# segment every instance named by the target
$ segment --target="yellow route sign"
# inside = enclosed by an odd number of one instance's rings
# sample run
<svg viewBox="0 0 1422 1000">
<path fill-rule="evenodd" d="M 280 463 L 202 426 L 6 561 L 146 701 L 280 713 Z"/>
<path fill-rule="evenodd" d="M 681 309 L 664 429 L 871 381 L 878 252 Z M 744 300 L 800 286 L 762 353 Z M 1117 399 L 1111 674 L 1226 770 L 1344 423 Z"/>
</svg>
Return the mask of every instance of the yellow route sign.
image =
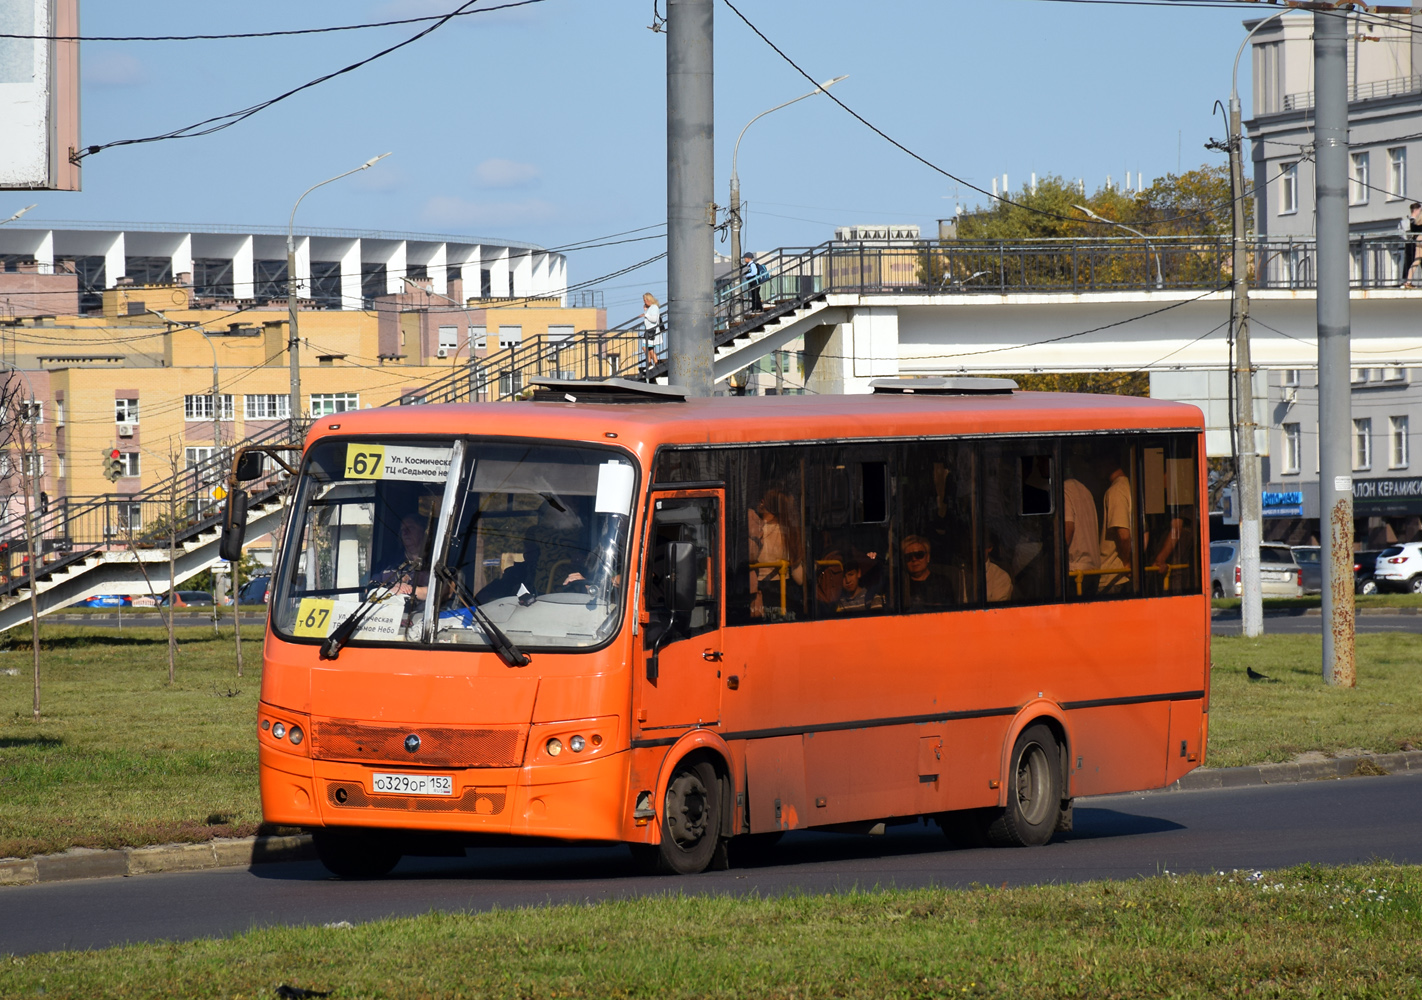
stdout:
<svg viewBox="0 0 1422 1000">
<path fill-rule="evenodd" d="M 344 476 L 348 479 L 364 479 L 377 480 L 385 478 L 386 447 L 382 445 L 358 444 L 348 444 Z"/>
<path fill-rule="evenodd" d="M 300 637 L 326 638 L 329 630 L 335 602 L 329 599 L 303 598 L 299 604 L 293 634 Z"/>
</svg>

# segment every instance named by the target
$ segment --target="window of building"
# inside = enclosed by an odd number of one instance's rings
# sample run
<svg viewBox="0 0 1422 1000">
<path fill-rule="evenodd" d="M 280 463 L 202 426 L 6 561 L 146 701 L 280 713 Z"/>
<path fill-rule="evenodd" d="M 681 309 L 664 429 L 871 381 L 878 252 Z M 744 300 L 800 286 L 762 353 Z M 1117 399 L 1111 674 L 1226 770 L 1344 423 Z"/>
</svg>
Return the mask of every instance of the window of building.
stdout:
<svg viewBox="0 0 1422 1000">
<path fill-rule="evenodd" d="M 244 418 L 250 420 L 281 419 L 290 419 L 290 397 L 286 394 L 247 394 L 244 398 Z"/>
<path fill-rule="evenodd" d="M 1254 87 L 1254 106 L 1256 114 L 1270 114 L 1284 110 L 1283 77 L 1284 51 L 1282 42 L 1253 45 Z"/>
<path fill-rule="evenodd" d="M 469 336 L 474 345 L 474 349 L 481 350 L 487 349 L 487 330 L 486 326 L 471 326 L 469 329 Z"/>
<path fill-rule="evenodd" d="M 1281 378 L 1281 385 L 1285 387 L 1298 387 L 1300 384 L 1300 370 L 1296 369 L 1284 369 Z"/>
<path fill-rule="evenodd" d="M 32 453 L 25 453 L 23 456 L 23 468 L 25 476 L 34 477 L 43 477 L 45 473 L 45 461 L 43 455 L 36 455 Z"/>
<path fill-rule="evenodd" d="M 1368 203 L 1370 192 L 1370 152 L 1357 152 L 1350 155 L 1349 199 L 1351 205 L 1363 205 Z"/>
<path fill-rule="evenodd" d="M 139 399 L 129 399 L 119 398 L 115 400 L 115 419 L 117 423 L 126 423 L 135 424 L 139 423 Z"/>
<path fill-rule="evenodd" d="M 1388 149 L 1389 174 L 1388 189 L 1388 200 L 1402 200 L 1406 194 L 1406 147 L 1396 147 Z"/>
<path fill-rule="evenodd" d="M 64 400 L 60 399 L 55 401 L 55 420 L 57 425 L 64 425 L 66 421 L 65 414 L 65 405 Z"/>
<path fill-rule="evenodd" d="M 1300 470 L 1301 448 L 1301 425 L 1297 423 L 1284 423 L 1282 427 L 1283 447 L 1282 461 L 1283 465 L 1282 472 L 1286 474 L 1298 474 Z"/>
<path fill-rule="evenodd" d="M 19 404 L 20 419 L 22 423 L 37 425 L 43 424 L 43 415 L 44 401 L 24 401 Z"/>
<path fill-rule="evenodd" d="M 310 399 L 311 417 L 319 417 L 359 409 L 359 393 L 326 393 L 324 394 L 311 394 Z"/>
<path fill-rule="evenodd" d="M 1371 418 L 1358 418 L 1353 420 L 1353 436 L 1354 440 L 1353 455 L 1353 465 L 1355 471 L 1364 471 L 1371 468 Z"/>
<path fill-rule="evenodd" d="M 184 395 L 184 416 L 187 421 L 213 420 L 212 395 Z M 234 417 L 234 397 L 230 394 L 222 394 L 220 420 L 225 421 L 232 421 Z"/>
<path fill-rule="evenodd" d="M 1279 215 L 1295 214 L 1298 210 L 1298 163 L 1288 163 L 1281 168 L 1279 181 L 1280 203 Z"/>
<path fill-rule="evenodd" d="M 142 503 L 122 503 L 117 506 L 117 527 L 125 533 L 139 531 L 143 528 Z"/>
<path fill-rule="evenodd" d="M 1381 370 L 1381 376 L 1383 380 L 1393 382 L 1405 382 L 1408 378 L 1408 373 L 1406 368 L 1398 367 L 1388 367 Z"/>
<path fill-rule="evenodd" d="M 1408 442 L 1409 420 L 1408 415 L 1397 415 L 1389 417 L 1390 450 L 1390 469 L 1406 469 L 1409 463 L 1409 446 Z"/>
<path fill-rule="evenodd" d="M 458 326 L 439 326 L 438 331 L 438 349 L 452 356 L 458 348 Z"/>
<path fill-rule="evenodd" d="M 139 477 L 141 470 L 141 457 L 140 453 L 136 451 L 130 452 L 123 452 L 119 455 L 122 468 L 122 475 L 126 477 Z"/>
<path fill-rule="evenodd" d="M 63 453 L 56 456 L 57 463 L 56 468 L 56 474 L 58 478 L 63 479 L 66 475 L 66 457 Z"/>
<path fill-rule="evenodd" d="M 207 446 L 190 446 L 185 448 L 185 469 L 191 469 L 209 460 L 213 454 L 214 448 Z"/>
<path fill-rule="evenodd" d="M 1368 370 L 1363 368 L 1353 368 L 1351 371 L 1351 383 L 1356 384 L 1366 383 L 1368 376 Z"/>
<path fill-rule="evenodd" d="M 575 328 L 570 325 L 550 325 L 547 329 L 547 340 L 554 343 L 561 343 L 572 339 L 575 334 Z"/>
<path fill-rule="evenodd" d="M 522 326 L 500 326 L 498 329 L 499 343 L 500 347 L 505 349 L 517 346 L 522 340 Z"/>
</svg>

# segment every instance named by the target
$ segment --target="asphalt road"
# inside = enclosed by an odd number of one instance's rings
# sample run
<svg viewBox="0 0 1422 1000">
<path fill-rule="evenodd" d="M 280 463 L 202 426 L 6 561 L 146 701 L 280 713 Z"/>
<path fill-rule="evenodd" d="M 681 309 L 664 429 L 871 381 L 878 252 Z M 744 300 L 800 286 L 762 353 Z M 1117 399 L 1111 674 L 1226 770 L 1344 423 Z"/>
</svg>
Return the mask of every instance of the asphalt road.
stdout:
<svg viewBox="0 0 1422 1000">
<path fill-rule="evenodd" d="M 1410 633 L 1422 633 L 1422 614 L 1389 615 L 1361 613 L 1356 615 L 1356 632 L 1363 633 L 1401 632 Z M 1265 634 L 1322 634 L 1322 615 L 1310 615 L 1286 611 L 1277 611 L 1265 613 Z M 1217 635 L 1240 635 L 1242 628 L 1239 612 L 1227 612 L 1216 616 L 1212 622 L 1212 632 Z"/>
<path fill-rule="evenodd" d="M 627 851 L 619 847 L 539 847 L 472 850 L 464 859 L 408 859 L 383 881 L 337 882 L 313 862 L 0 888 L 0 951 L 22 954 L 46 950 L 96 948 L 128 942 L 222 936 L 264 925 L 368 921 L 388 916 L 599 900 L 671 892 L 727 894 L 842 891 L 857 887 L 961 887 L 973 883 L 1022 884 L 1156 876 L 1163 871 L 1190 872 L 1280 867 L 1309 862 L 1333 864 L 1389 859 L 1399 863 L 1422 864 L 1422 776 L 1412 774 L 1230 789 L 1114 796 L 1078 801 L 1074 832 L 1041 849 L 951 851 L 936 827 L 904 826 L 876 838 L 808 833 L 787 835 L 763 865 L 676 879 L 634 875 Z"/>
</svg>

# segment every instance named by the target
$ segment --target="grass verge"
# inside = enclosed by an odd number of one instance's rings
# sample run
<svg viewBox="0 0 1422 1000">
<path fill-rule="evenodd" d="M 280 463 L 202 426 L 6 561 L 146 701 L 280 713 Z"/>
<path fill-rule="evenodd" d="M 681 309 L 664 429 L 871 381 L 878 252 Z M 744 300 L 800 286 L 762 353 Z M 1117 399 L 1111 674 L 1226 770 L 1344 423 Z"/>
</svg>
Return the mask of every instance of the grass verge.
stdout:
<svg viewBox="0 0 1422 1000">
<path fill-rule="evenodd" d="M 165 630 L 127 626 L 123 632 L 46 625 L 42 634 L 42 720 L 32 721 L 29 639 L 14 632 L 0 639 L 0 856 L 24 857 L 76 847 L 121 847 L 251 834 L 260 822 L 253 724 L 260 677 L 260 627 L 244 628 L 247 677 L 236 679 L 230 625 L 216 638 L 207 627 L 181 632 L 176 685 L 167 685 Z M 1422 745 L 1422 703 L 1415 695 L 1422 676 L 1422 636 L 1396 632 L 1359 636 L 1357 689 L 1326 688 L 1319 679 L 1320 639 L 1311 636 L 1215 637 L 1208 765 L 1217 767 L 1288 760 L 1302 751 L 1335 752 L 1355 747 L 1384 753 Z M 1246 666 L 1271 677 L 1269 682 L 1246 681 Z"/>
<path fill-rule="evenodd" d="M 1000 997 L 1018 1000 L 1064 997 L 1414 997 L 1422 988 L 1422 952 L 1415 947 L 1422 893 L 1420 869 L 1378 864 L 1340 869 L 1312 868 L 1010 889 L 920 890 L 761 898 L 663 896 L 585 906 L 554 906 L 479 914 L 437 914 L 344 927 L 263 929 L 228 939 L 0 959 L 11 996 L 164 998 L 177 996 L 270 997 L 277 983 L 333 992 L 336 998 L 489 997 L 723 997 L 727 998 L 876 997 Z"/>
<path fill-rule="evenodd" d="M 165 629 L 138 627 L 104 631 L 46 626 L 41 633 L 41 721 L 32 720 L 32 664 L 28 637 L 11 633 L 0 641 L 0 856 L 29 856 L 79 846 L 100 848 L 171 842 L 199 842 L 218 836 L 250 835 L 260 822 L 254 730 L 260 675 L 261 627 L 243 628 L 245 676 L 238 680 L 230 625 L 217 637 L 208 629 L 180 632 L 175 685 L 167 684 L 167 641 Z"/>
<path fill-rule="evenodd" d="M 1357 686 L 1351 689 L 1326 686 L 1321 679 L 1321 637 L 1310 635 L 1275 635 L 1252 639 L 1239 636 L 1215 636 L 1212 641 L 1213 662 L 1207 766 L 1220 767 L 1287 761 L 1308 750 L 1332 754 L 1349 749 L 1383 752 L 1422 748 L 1422 703 L 1416 695 L 1422 678 L 1422 635 L 1403 633 L 1378 633 L 1357 635 Z M 1266 676 L 1269 680 L 1249 681 L 1247 668 Z"/>
<path fill-rule="evenodd" d="M 1372 608 L 1422 608 L 1422 594 L 1402 593 L 1380 593 L 1368 595 L 1355 595 L 1355 604 L 1357 608 L 1364 610 Z M 1321 608 L 1321 597 L 1317 595 L 1307 595 L 1295 598 L 1266 598 L 1262 601 L 1265 610 Z M 1212 600 L 1212 607 L 1216 609 L 1231 610 L 1239 610 L 1242 599 L 1237 598 L 1220 598 Z"/>
</svg>

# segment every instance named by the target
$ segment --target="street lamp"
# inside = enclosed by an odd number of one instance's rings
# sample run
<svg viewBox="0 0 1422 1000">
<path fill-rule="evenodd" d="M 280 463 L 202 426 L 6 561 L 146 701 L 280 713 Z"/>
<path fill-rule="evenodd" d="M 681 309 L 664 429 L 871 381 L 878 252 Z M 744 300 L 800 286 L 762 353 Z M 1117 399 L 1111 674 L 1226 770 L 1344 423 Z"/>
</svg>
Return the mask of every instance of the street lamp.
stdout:
<svg viewBox="0 0 1422 1000">
<path fill-rule="evenodd" d="M 767 115 L 797 102 L 824 92 L 831 86 L 847 78 L 847 75 L 841 75 L 817 86 L 816 89 L 791 100 L 775 106 L 757 115 L 749 121 L 739 134 L 734 147 L 730 178 L 730 204 L 729 213 L 731 233 L 731 254 L 734 266 L 739 267 L 741 260 L 741 240 L 740 193 L 737 169 L 737 161 L 740 142 L 749 126 Z"/>
<path fill-rule="evenodd" d="M 1077 204 L 1072 206 L 1081 211 L 1094 220 L 1123 229 L 1141 238 L 1145 244 L 1149 253 L 1154 253 L 1156 260 L 1157 279 L 1156 284 L 1157 289 L 1163 289 L 1164 285 L 1161 265 L 1160 254 L 1153 246 L 1147 236 L 1138 230 L 1115 221 L 1103 218 L 1086 206 Z"/>
<path fill-rule="evenodd" d="M 294 238 L 294 220 L 296 212 L 304 198 L 318 188 L 370 167 L 392 153 L 388 152 L 368 160 L 358 167 L 332 177 L 310 187 L 295 201 L 289 221 L 287 245 L 289 332 L 290 395 L 289 406 L 289 417 L 293 422 L 298 419 L 300 412 L 300 381 L 297 300 L 296 261 Z"/>
<path fill-rule="evenodd" d="M 8 218 L 0 221 L 0 225 L 7 224 L 18 219 L 31 210 L 37 207 L 38 202 L 27 206 L 21 209 Z"/>
</svg>

